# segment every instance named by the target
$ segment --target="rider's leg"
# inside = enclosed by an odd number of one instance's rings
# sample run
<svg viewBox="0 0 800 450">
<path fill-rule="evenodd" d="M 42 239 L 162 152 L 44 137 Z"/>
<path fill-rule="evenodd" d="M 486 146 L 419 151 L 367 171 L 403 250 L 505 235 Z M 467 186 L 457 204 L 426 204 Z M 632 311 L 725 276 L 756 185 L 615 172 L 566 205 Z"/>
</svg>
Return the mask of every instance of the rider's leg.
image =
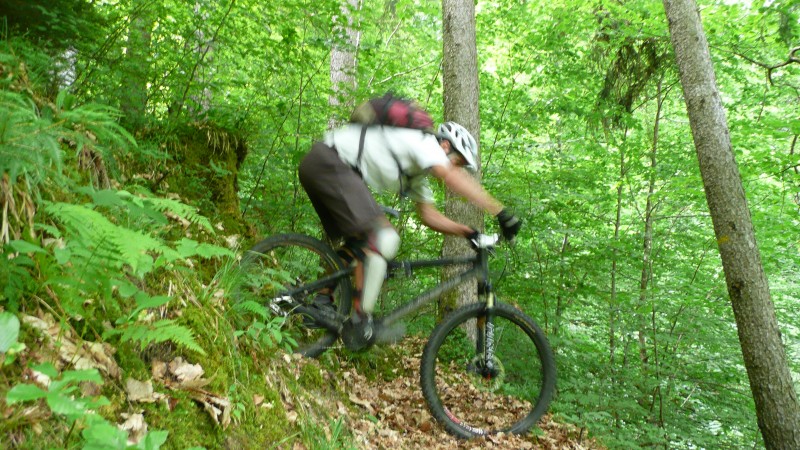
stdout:
<svg viewBox="0 0 800 450">
<path fill-rule="evenodd" d="M 386 218 L 381 218 L 373 230 L 369 233 L 366 245 L 364 249 L 363 272 L 363 283 L 361 299 L 361 309 L 364 313 L 371 314 L 374 310 L 387 270 L 388 262 L 396 256 L 400 243 L 400 236 Z"/>
<path fill-rule="evenodd" d="M 349 346 L 359 348 L 374 340 L 377 332 L 381 332 L 381 326 L 376 331 L 376 326 L 372 316 L 386 273 L 388 264 L 387 260 L 394 258 L 400 243 L 400 237 L 386 218 L 382 218 L 368 234 L 366 242 L 362 242 L 360 248 L 356 248 L 354 253 L 358 262 L 354 272 L 355 292 L 353 296 L 354 313 L 350 322 L 352 331 L 359 337 L 345 337 L 345 343 L 350 342 Z"/>
<path fill-rule="evenodd" d="M 354 310 L 361 315 L 373 313 L 385 276 L 387 267 L 387 260 L 393 259 L 397 252 L 400 242 L 399 236 L 393 227 L 385 217 L 375 219 L 372 228 L 367 234 L 366 238 L 349 240 L 339 252 L 348 265 L 356 264 L 354 271 Z"/>
</svg>

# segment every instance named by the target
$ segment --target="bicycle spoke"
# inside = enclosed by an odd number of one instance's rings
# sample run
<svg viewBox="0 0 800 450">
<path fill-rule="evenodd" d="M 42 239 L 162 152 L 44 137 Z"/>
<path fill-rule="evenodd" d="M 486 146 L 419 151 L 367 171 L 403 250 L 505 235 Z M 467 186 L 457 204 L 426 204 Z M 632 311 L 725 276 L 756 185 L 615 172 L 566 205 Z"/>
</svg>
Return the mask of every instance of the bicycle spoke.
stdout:
<svg viewBox="0 0 800 450">
<path fill-rule="evenodd" d="M 463 313 L 461 318 L 450 321 L 438 335 L 432 338 L 423 358 L 423 389 L 434 413 L 440 412 L 449 431 L 464 437 L 500 432 L 526 432 L 544 412 L 552 394 L 554 378 L 547 378 L 548 371 L 553 369 L 544 365 L 553 363 L 547 347 L 547 355 L 541 355 L 536 342 L 537 332 L 524 320 L 509 312 L 513 309 L 508 307 L 490 320 L 476 307 L 471 314 Z"/>
<path fill-rule="evenodd" d="M 241 268 L 242 275 L 238 298 L 239 302 L 251 301 L 267 307 L 276 316 L 284 316 L 281 332 L 284 337 L 297 344 L 296 351 L 308 356 L 315 356 L 331 346 L 337 336 L 318 325 L 312 317 L 297 312 L 297 305 L 316 308 L 321 297 L 314 301 L 319 296 L 330 295 L 331 312 L 338 308 L 339 313 L 344 315 L 349 312 L 350 301 L 349 282 L 346 278 L 341 278 L 330 284 L 307 290 L 306 285 L 341 269 L 338 260 L 331 250 L 321 242 L 309 237 L 300 235 L 281 235 L 260 242 L 244 256 Z"/>
</svg>

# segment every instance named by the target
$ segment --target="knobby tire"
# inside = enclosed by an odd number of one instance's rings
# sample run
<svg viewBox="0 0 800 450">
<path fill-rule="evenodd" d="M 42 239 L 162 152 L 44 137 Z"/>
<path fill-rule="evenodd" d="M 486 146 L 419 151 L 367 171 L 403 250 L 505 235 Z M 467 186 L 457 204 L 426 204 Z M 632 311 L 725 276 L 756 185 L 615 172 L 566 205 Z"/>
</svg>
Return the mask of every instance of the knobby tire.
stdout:
<svg viewBox="0 0 800 450">
<path fill-rule="evenodd" d="M 256 293 L 259 302 L 266 306 L 284 289 L 307 283 L 344 268 L 341 258 L 325 243 L 313 237 L 301 234 L 279 234 L 267 238 L 257 243 L 244 255 L 241 265 L 243 271 L 250 276 L 249 293 Z M 307 357 L 317 357 L 334 345 L 338 337 L 336 333 L 322 329 L 308 327 L 307 319 L 299 313 L 293 313 L 290 309 L 282 332 L 288 333 L 298 344 L 295 352 Z M 349 277 L 342 277 L 337 281 L 334 292 L 334 302 L 337 312 L 346 317 L 350 314 L 351 302 L 351 286 Z M 296 295 L 293 300 L 306 305 L 311 305 L 316 293 L 308 293 L 308 295 Z M 246 274 L 244 282 L 249 282 Z M 262 275 L 263 279 L 259 280 L 258 275 Z"/>
<path fill-rule="evenodd" d="M 485 347 L 487 331 L 486 322 L 488 311 L 485 303 L 477 303 L 464 306 L 451 313 L 435 328 L 426 345 L 422 356 L 420 380 L 423 393 L 433 417 L 452 434 L 465 439 L 502 432 L 522 434 L 530 430 L 547 410 L 555 390 L 556 370 L 552 350 L 542 330 L 526 315 L 511 305 L 499 303 L 492 308 L 495 355 L 492 376 L 478 374 L 474 367 L 480 363 L 481 358 L 475 355 Z M 471 338 L 468 330 L 473 330 Z"/>
</svg>

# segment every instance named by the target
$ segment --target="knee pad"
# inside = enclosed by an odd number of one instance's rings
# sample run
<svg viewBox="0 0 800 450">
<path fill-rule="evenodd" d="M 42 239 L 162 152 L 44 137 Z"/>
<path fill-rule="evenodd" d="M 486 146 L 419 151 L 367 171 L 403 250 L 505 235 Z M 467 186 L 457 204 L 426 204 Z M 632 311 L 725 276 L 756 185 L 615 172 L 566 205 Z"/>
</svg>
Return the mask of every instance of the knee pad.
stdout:
<svg viewBox="0 0 800 450">
<path fill-rule="evenodd" d="M 381 227 L 371 233 L 368 238 L 368 244 L 370 251 L 365 253 L 364 262 L 364 284 L 362 294 L 362 307 L 365 312 L 372 313 L 387 271 L 387 261 L 394 258 L 396 256 L 400 243 L 400 238 L 397 232 L 391 227 Z"/>
<path fill-rule="evenodd" d="M 370 249 L 379 254 L 387 261 L 393 259 L 397 254 L 400 244 L 400 236 L 393 227 L 382 227 L 369 234 L 368 242 Z"/>
</svg>

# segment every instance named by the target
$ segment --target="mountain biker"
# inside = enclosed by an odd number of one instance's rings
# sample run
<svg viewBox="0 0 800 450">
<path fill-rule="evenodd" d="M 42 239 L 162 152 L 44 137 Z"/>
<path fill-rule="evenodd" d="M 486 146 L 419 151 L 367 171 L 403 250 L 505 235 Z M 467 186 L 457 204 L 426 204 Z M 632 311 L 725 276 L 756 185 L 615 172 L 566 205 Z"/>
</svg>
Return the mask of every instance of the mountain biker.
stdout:
<svg viewBox="0 0 800 450">
<path fill-rule="evenodd" d="M 299 165 L 299 179 L 322 223 L 325 231 L 332 240 L 345 239 L 343 256 L 350 263 L 356 262 L 353 302 L 354 313 L 345 324 L 343 338 L 365 345 L 372 342 L 381 324 L 373 320 L 372 314 L 387 270 L 387 261 L 395 258 L 400 242 L 400 237 L 379 206 L 368 188 L 398 192 L 415 202 L 418 215 L 423 224 L 440 233 L 474 239 L 479 236 L 478 231 L 467 225 L 451 220 L 435 208 L 427 176 L 431 175 L 443 181 L 446 186 L 496 218 L 506 239 L 512 240 L 521 227 L 522 221 L 482 188 L 479 182 L 462 169 L 477 170 L 478 144 L 472 135 L 462 126 L 454 122 L 440 124 L 437 134 L 414 129 L 386 126 L 365 126 L 351 123 L 327 133 L 323 140 L 315 143 Z M 321 308 L 333 308 L 330 297 L 318 297 L 314 303 Z"/>
</svg>

